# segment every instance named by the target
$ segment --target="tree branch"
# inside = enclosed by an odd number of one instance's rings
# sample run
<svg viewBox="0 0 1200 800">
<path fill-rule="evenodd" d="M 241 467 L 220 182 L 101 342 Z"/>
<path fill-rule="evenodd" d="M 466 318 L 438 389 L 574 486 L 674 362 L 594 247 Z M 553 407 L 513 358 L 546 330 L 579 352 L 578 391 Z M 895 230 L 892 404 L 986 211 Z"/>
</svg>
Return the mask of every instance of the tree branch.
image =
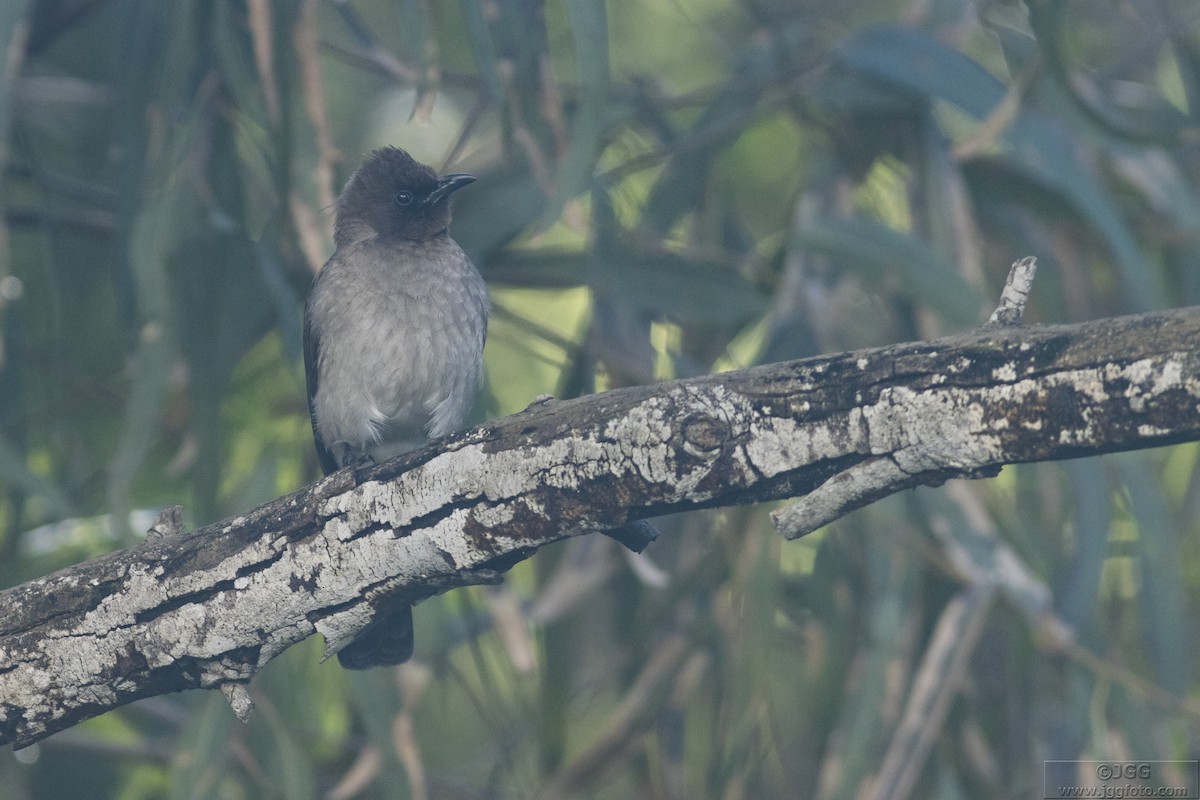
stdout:
<svg viewBox="0 0 1200 800">
<path fill-rule="evenodd" d="M 0 741 L 23 745 L 137 698 L 190 688 L 221 688 L 242 714 L 250 712 L 242 686 L 270 659 L 317 631 L 324 635 L 328 655 L 347 643 L 387 603 L 415 601 L 455 587 L 488 580 L 545 545 L 582 531 L 612 529 L 630 521 L 693 508 L 801 498 L 776 520 L 787 536 L 798 536 L 876 499 L 915 485 L 937 485 L 949 478 L 994 476 L 1003 464 L 1068 458 L 1200 439 L 1200 307 L 1059 326 L 989 325 L 965 335 L 803 360 L 541 404 L 361 472 L 345 471 L 247 513 L 188 533 L 173 533 L 169 521 L 143 543 L 0 593 Z"/>
</svg>

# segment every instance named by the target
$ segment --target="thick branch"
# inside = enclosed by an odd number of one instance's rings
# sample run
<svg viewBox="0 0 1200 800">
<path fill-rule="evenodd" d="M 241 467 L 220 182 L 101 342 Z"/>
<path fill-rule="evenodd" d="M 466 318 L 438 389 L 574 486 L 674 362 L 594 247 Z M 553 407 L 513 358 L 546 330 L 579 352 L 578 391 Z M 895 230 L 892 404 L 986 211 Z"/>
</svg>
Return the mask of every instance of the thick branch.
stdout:
<svg viewBox="0 0 1200 800">
<path fill-rule="evenodd" d="M 271 658 L 315 632 L 323 633 L 330 653 L 346 644 L 388 598 L 416 599 L 485 579 L 571 531 L 613 528 L 627 521 L 688 509 L 805 496 L 780 522 L 794 535 L 902 488 L 994 473 L 1004 464 L 1065 458 L 1200 439 L 1200 307 L 1068 326 L 990 327 L 962 336 L 830 356 L 541 404 L 354 476 L 349 470 L 250 512 L 191 533 L 155 537 L 142 544 L 0 593 L 0 741 L 23 745 L 136 698 L 194 687 L 221 687 L 231 698 Z"/>
</svg>

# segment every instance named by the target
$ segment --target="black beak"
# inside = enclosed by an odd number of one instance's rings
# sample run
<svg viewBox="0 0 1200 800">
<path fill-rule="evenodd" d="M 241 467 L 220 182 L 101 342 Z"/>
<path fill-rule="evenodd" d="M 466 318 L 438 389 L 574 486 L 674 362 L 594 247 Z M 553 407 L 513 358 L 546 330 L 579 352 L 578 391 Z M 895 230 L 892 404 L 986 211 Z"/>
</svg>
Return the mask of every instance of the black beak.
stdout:
<svg viewBox="0 0 1200 800">
<path fill-rule="evenodd" d="M 474 175 L 463 173 L 454 173 L 441 177 L 436 188 L 424 200 L 424 205 L 432 205 L 447 197 L 452 193 L 476 180 Z"/>
</svg>

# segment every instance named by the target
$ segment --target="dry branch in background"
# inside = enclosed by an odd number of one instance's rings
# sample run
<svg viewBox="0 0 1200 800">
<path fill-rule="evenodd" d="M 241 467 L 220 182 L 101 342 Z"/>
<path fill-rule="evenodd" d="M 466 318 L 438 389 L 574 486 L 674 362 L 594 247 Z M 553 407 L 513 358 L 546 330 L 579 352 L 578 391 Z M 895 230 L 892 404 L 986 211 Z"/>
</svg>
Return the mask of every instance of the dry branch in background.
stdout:
<svg viewBox="0 0 1200 800">
<path fill-rule="evenodd" d="M 544 545 L 582 531 L 611 529 L 629 521 L 694 508 L 802 498 L 778 517 L 781 530 L 794 537 L 900 489 L 995 474 L 1003 464 L 1077 457 L 1200 439 L 1200 307 L 1062 326 L 987 326 L 964 335 L 797 361 L 541 404 L 359 473 L 347 470 L 239 516 L 188 533 L 159 533 L 141 544 L 0 593 L 0 740 L 21 746 L 134 699 L 196 687 L 221 688 L 241 714 L 250 712 L 243 686 L 271 657 L 318 631 L 331 653 L 346 643 L 388 602 L 412 602 L 458 586 L 487 581 Z"/>
</svg>

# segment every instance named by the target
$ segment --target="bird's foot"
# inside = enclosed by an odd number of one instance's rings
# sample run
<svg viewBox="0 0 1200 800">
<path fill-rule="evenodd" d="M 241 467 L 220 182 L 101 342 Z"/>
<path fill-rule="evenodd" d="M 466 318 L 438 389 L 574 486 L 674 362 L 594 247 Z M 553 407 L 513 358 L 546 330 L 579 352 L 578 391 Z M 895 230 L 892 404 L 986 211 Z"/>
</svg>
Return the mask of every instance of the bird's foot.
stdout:
<svg viewBox="0 0 1200 800">
<path fill-rule="evenodd" d="M 343 463 L 343 468 L 348 468 L 352 469 L 356 479 L 360 479 L 363 472 L 375 466 L 377 462 L 369 453 L 361 452 L 359 453 L 347 454 Z"/>
</svg>

